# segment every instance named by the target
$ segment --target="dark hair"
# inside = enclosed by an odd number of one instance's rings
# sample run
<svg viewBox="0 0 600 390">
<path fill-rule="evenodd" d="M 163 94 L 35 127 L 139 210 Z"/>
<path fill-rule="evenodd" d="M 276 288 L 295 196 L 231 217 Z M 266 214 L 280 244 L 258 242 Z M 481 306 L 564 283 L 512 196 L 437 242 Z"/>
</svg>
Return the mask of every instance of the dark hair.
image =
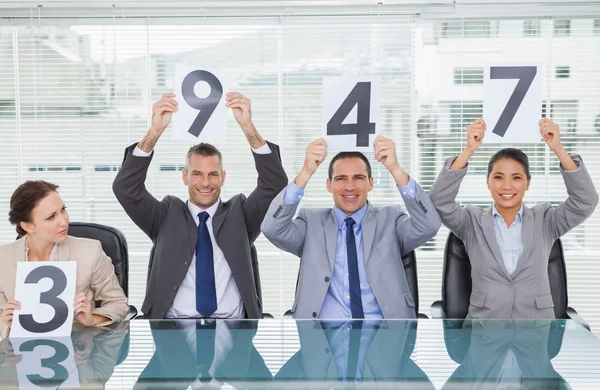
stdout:
<svg viewBox="0 0 600 390">
<path fill-rule="evenodd" d="M 503 159 L 509 159 L 513 160 L 522 165 L 526 173 L 527 179 L 530 180 L 531 176 L 529 168 L 529 163 L 527 155 L 519 149 L 513 148 L 505 148 L 496 152 L 491 158 L 488 164 L 488 169 L 487 176 L 491 175 L 491 172 L 496 161 Z"/>
<path fill-rule="evenodd" d="M 36 181 L 27 181 L 20 185 L 13 193 L 10 200 L 9 221 L 12 224 L 16 226 L 17 233 L 21 236 L 28 234 L 20 225 L 21 222 L 31 222 L 31 214 L 33 209 L 37 206 L 39 202 L 52 192 L 56 192 L 59 186 L 42 180 Z"/>
<path fill-rule="evenodd" d="M 222 155 L 220 151 L 216 147 L 211 144 L 207 143 L 200 143 L 191 147 L 188 151 L 186 157 L 186 166 L 185 164 L 186 171 L 189 167 L 190 162 L 193 154 L 199 155 L 205 157 L 218 156 L 220 168 L 223 169 L 222 159 Z"/>
<path fill-rule="evenodd" d="M 354 151 L 349 151 L 347 152 L 341 152 L 334 156 L 329 165 L 328 172 L 328 176 L 329 180 L 332 180 L 333 172 L 333 167 L 336 161 L 342 159 L 346 159 L 357 158 L 362 160 L 366 165 L 369 180 L 372 175 L 371 167 L 368 159 L 363 153 Z"/>
</svg>

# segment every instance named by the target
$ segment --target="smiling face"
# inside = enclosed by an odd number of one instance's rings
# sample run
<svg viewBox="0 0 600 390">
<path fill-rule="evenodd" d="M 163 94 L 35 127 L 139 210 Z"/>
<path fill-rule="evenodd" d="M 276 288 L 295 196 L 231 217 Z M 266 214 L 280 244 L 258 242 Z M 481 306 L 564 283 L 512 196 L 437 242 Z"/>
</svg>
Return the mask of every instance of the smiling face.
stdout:
<svg viewBox="0 0 600 390">
<path fill-rule="evenodd" d="M 69 221 L 69 215 L 63 202 L 59 194 L 55 191 L 51 191 L 31 210 L 31 222 L 20 222 L 22 228 L 38 242 L 55 243 L 62 242 L 67 236 Z"/>
<path fill-rule="evenodd" d="M 334 163 L 333 167 L 332 178 L 327 180 L 327 188 L 329 192 L 333 194 L 335 206 L 348 215 L 352 215 L 366 204 L 368 192 L 372 191 L 374 182 L 372 177 L 368 177 L 368 173 L 366 163 L 359 158 L 341 158 Z"/>
<path fill-rule="evenodd" d="M 221 167 L 220 161 L 218 155 L 210 156 L 203 156 L 196 154 L 192 154 L 189 160 L 188 167 L 182 171 L 182 176 L 184 184 L 188 187 L 189 197 L 191 202 L 198 207 L 204 210 L 215 204 L 219 200 L 221 189 L 225 181 L 226 173 Z"/>
<path fill-rule="evenodd" d="M 529 189 L 530 181 L 527 176 L 524 166 L 516 160 L 507 158 L 503 158 L 495 161 L 487 178 L 487 184 L 499 214 L 505 211 L 519 211 L 525 192 Z"/>
</svg>

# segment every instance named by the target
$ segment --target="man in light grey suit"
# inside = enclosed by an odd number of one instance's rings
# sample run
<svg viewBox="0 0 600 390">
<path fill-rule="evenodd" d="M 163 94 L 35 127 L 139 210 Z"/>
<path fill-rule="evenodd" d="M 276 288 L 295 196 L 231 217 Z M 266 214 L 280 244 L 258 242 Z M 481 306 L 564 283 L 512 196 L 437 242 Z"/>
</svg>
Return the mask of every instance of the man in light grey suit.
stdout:
<svg viewBox="0 0 600 390">
<path fill-rule="evenodd" d="M 560 161 L 560 169 L 569 197 L 555 208 L 548 201 L 529 208 L 523 205 L 522 200 L 529 187 L 531 178 L 528 159 L 522 151 L 512 148 L 502 149 L 493 156 L 488 165 L 487 184 L 495 203 L 486 209 L 468 205 L 463 207 L 455 201 L 461 183 L 467 172 L 467 162 L 481 144 L 486 130 L 486 123 L 480 119 L 467 127 L 467 146 L 458 157 L 448 159 L 430 191 L 430 196 L 444 224 L 463 242 L 471 264 L 472 289 L 467 318 L 554 318 L 553 302 L 548 277 L 549 255 L 555 240 L 583 222 L 593 213 L 598 203 L 598 195 L 581 157 L 577 155 L 569 155 L 561 144 L 559 125 L 545 118 L 539 122 L 541 136 Z"/>
<path fill-rule="evenodd" d="M 331 208 L 301 209 L 297 218 L 293 219 L 307 183 L 327 155 L 327 144 L 322 138 L 308 145 L 303 170 L 272 202 L 261 227 L 263 233 L 276 246 L 301 258 L 299 276 L 295 300 L 292 309 L 295 318 L 347 319 L 352 318 L 416 318 L 416 312 L 403 267 L 402 256 L 423 244 L 437 233 L 441 223 L 427 195 L 405 172 L 398 163 L 395 142 L 379 135 L 374 142 L 375 156 L 391 173 L 410 213 L 410 217 L 397 206 L 377 208 L 366 200 L 374 184 L 368 159 L 360 152 L 343 152 L 336 155 L 330 163 L 326 189 L 333 194 L 335 206 Z"/>
</svg>

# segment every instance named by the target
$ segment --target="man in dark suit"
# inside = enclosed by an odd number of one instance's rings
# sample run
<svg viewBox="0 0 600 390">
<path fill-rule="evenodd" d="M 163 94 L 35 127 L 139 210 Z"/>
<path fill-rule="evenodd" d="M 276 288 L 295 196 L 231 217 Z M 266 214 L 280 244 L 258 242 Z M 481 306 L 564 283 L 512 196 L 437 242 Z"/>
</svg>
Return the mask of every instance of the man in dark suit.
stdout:
<svg viewBox="0 0 600 390">
<path fill-rule="evenodd" d="M 150 237 L 154 245 L 154 252 L 149 272 L 148 285 L 142 309 L 145 316 L 152 319 L 173 318 L 262 318 L 262 305 L 258 288 L 258 265 L 254 243 L 260 232 L 260 225 L 272 200 L 287 184 L 287 177 L 282 165 L 278 146 L 263 140 L 252 122 L 250 100 L 238 92 L 227 93 L 226 100 L 252 149 L 258 175 L 257 186 L 249 196 L 239 194 L 224 202 L 220 200 L 221 189 L 227 173 L 222 169 L 222 155 L 213 145 L 202 143 L 191 147 L 187 154 L 186 166 L 182 173 L 183 182 L 188 187 L 189 199 L 186 203 L 175 196 L 167 196 L 160 202 L 148 192 L 144 184 L 155 145 L 168 125 L 177 106 L 174 94 L 165 94 L 153 106 L 152 124 L 145 137 L 138 143 L 127 148 L 122 166 L 113 184 L 113 190 L 118 200 L 135 224 Z"/>
<path fill-rule="evenodd" d="M 220 388 L 226 383 L 233 388 L 246 389 L 264 389 L 272 379 L 272 375 L 253 343 L 253 339 L 256 334 L 258 322 L 249 320 L 230 320 L 226 321 L 209 319 L 195 321 L 183 320 L 151 322 L 150 325 L 155 346 L 154 354 L 135 384 L 134 389 L 175 388 L 187 389 L 190 385 L 194 388 L 205 386 L 212 388 Z"/>
</svg>

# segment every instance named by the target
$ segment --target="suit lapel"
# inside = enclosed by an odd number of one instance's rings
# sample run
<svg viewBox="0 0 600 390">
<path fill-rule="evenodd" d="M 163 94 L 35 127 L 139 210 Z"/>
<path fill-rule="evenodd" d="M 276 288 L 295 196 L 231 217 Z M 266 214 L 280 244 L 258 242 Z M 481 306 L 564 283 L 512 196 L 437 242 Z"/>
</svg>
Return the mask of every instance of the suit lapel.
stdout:
<svg viewBox="0 0 600 390">
<path fill-rule="evenodd" d="M 325 217 L 323 221 L 323 224 L 327 249 L 327 253 L 330 265 L 330 268 L 333 272 L 335 261 L 335 256 L 336 252 L 337 240 L 338 224 L 335 216 L 333 210 L 330 210 Z"/>
<path fill-rule="evenodd" d="M 222 202 L 219 202 L 219 205 L 213 217 L 212 224 L 213 232 L 215 239 L 217 236 L 218 232 L 223 224 L 226 216 L 227 214 Z"/>
<path fill-rule="evenodd" d="M 485 238 L 489 246 L 498 265 L 507 278 L 512 279 L 505 267 L 501 252 L 497 241 L 494 229 L 493 222 L 492 208 L 491 206 L 485 209 L 481 217 L 482 221 L 482 227 L 484 231 Z"/>
<path fill-rule="evenodd" d="M 14 245 L 15 249 L 14 255 L 13 258 L 13 266 L 16 267 L 19 261 L 20 262 L 26 261 L 25 254 L 26 236 L 24 236 L 16 241 Z"/>
<path fill-rule="evenodd" d="M 190 248 L 189 246 L 190 256 L 192 256 L 195 254 L 198 237 L 198 227 L 195 222 L 195 217 L 190 214 L 188 203 L 190 201 L 186 201 L 184 209 L 184 217 L 187 227 L 186 229 L 188 233 Z"/>
<path fill-rule="evenodd" d="M 528 207 L 523 206 L 522 234 L 521 234 L 523 242 L 523 251 L 521 255 L 518 260 L 516 268 L 513 274 L 513 278 L 523 269 L 524 265 L 529 257 L 533 248 L 534 244 L 535 234 L 534 224 L 533 213 Z"/>
<path fill-rule="evenodd" d="M 71 254 L 69 242 L 69 237 L 67 236 L 65 240 L 62 242 L 57 244 L 58 246 L 58 260 L 61 261 L 67 261 L 71 260 Z"/>
<path fill-rule="evenodd" d="M 367 212 L 363 219 L 361 224 L 362 236 L 364 252 L 364 261 L 366 266 L 368 262 L 374 240 L 377 219 L 376 218 L 376 212 L 370 202 L 368 204 Z"/>
</svg>

